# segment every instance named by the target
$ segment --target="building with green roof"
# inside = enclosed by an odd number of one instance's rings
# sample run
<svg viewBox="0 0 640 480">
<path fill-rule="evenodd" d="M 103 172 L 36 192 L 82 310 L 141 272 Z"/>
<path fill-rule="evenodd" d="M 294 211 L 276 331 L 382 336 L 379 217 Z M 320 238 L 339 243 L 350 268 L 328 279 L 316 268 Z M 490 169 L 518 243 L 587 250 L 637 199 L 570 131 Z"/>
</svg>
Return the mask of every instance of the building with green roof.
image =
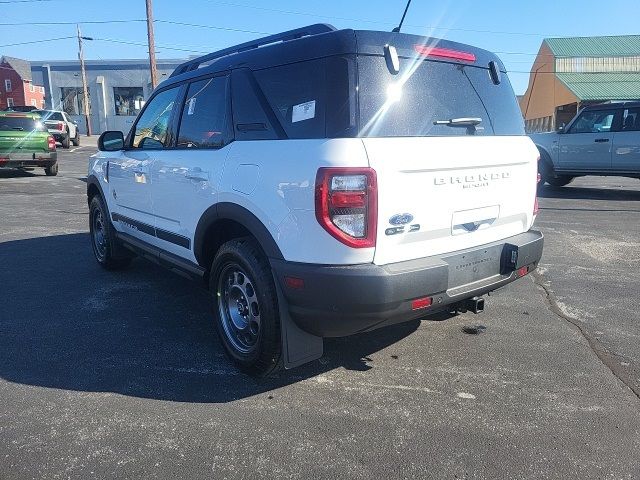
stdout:
<svg viewBox="0 0 640 480">
<path fill-rule="evenodd" d="M 560 38 L 548 38 L 543 41 L 531 70 L 527 92 L 519 99 L 528 132 L 550 131 L 572 119 L 580 108 L 589 104 L 617 101 L 640 100 L 640 35 Z"/>
</svg>

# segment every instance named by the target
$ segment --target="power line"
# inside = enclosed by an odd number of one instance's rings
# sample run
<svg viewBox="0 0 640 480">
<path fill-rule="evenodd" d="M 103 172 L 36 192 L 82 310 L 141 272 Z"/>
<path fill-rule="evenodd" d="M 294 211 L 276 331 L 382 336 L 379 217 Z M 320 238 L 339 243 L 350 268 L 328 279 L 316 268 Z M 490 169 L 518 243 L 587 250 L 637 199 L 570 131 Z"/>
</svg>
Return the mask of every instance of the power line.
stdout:
<svg viewBox="0 0 640 480">
<path fill-rule="evenodd" d="M 27 25 L 46 26 L 56 25 L 97 24 L 129 23 L 136 22 L 146 22 L 146 19 L 131 19 L 127 20 L 114 20 L 92 21 L 65 22 L 24 22 L 0 23 L 0 26 L 23 26 Z"/>
<path fill-rule="evenodd" d="M 98 38 L 94 37 L 93 40 L 97 41 L 101 41 L 114 43 L 137 46 L 148 47 L 147 43 L 129 41 L 112 39 L 106 38 Z M 181 48 L 158 44 L 157 46 L 161 49 L 181 51 L 185 52 L 198 53 L 211 53 L 208 51 Z"/>
<path fill-rule="evenodd" d="M 54 0 L 2 0 L 1 2 L 0 0 L 0 4 L 20 3 L 28 3 L 45 2 L 49 2 Z"/>
<path fill-rule="evenodd" d="M 64 36 L 66 37 L 61 37 L 46 39 L 38 40 L 8 44 L 0 45 L 0 49 L 2 47 L 16 46 L 21 45 L 32 44 L 43 43 L 60 40 L 75 38 L 74 36 Z"/>
<path fill-rule="evenodd" d="M 184 22 L 180 22 L 167 20 L 155 20 L 156 23 L 174 24 L 175 25 L 188 26 L 200 28 L 205 28 L 217 30 L 236 32 L 243 33 L 247 33 L 265 35 L 269 35 L 274 32 L 269 32 L 257 31 L 241 29 L 226 27 L 221 27 L 209 25 L 197 24 Z"/>
</svg>

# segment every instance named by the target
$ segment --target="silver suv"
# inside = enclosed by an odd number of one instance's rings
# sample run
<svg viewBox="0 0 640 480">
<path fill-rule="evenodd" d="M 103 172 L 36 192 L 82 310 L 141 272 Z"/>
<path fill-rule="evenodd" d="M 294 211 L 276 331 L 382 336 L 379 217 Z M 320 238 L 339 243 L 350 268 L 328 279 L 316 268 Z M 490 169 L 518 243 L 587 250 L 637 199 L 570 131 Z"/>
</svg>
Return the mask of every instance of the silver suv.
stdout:
<svg viewBox="0 0 640 480">
<path fill-rule="evenodd" d="M 565 186 L 576 177 L 590 175 L 622 176 L 636 178 L 640 178 L 640 102 L 625 102 L 604 104 L 586 107 L 565 127 L 556 132 L 529 135 L 540 151 L 539 171 L 542 181 L 554 186 Z"/>
</svg>

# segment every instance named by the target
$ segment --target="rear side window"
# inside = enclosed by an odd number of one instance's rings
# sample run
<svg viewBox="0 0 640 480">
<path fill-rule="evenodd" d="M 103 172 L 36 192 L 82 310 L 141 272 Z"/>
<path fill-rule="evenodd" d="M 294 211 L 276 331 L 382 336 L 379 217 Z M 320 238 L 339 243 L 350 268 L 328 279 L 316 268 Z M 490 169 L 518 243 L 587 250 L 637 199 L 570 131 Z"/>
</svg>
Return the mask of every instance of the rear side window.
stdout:
<svg viewBox="0 0 640 480">
<path fill-rule="evenodd" d="M 276 67 L 254 72 L 255 77 L 288 138 L 325 138 L 325 114 L 326 110 L 325 93 L 325 72 L 323 66 L 325 60 L 321 59 Z"/>
<path fill-rule="evenodd" d="M 476 135 L 524 135 L 523 121 L 515 96 L 506 76 L 502 75 L 501 84 L 495 85 L 491 80 L 488 69 L 472 66 L 426 60 L 400 58 L 400 72 L 395 75 L 391 74 L 383 57 L 373 56 L 358 56 L 359 85 L 359 135 L 365 137 L 435 136 L 467 135 L 471 129 L 461 126 L 437 125 L 433 122 L 464 118 L 476 118 L 482 120 L 474 130 Z"/>
<path fill-rule="evenodd" d="M 227 99 L 228 85 L 228 76 L 207 79 L 190 84 L 185 103 L 183 107 L 179 129 L 177 146 L 187 148 L 220 148 L 230 143 L 232 136 L 230 130 L 230 111 Z"/>
<path fill-rule="evenodd" d="M 622 131 L 640 131 L 640 107 L 625 109 L 623 118 Z"/>
<path fill-rule="evenodd" d="M 163 148 L 167 144 L 169 128 L 169 123 L 171 119 L 171 115 L 180 90 L 179 86 L 158 93 L 148 104 L 136 123 L 133 138 L 132 148 L 154 149 Z"/>
</svg>

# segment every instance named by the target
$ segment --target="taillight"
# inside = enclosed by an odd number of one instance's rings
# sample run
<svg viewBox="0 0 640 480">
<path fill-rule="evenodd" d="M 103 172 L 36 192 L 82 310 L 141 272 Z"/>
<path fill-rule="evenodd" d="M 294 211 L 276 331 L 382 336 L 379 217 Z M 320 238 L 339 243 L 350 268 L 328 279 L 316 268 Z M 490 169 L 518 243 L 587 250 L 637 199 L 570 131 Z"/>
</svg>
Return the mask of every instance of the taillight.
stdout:
<svg viewBox="0 0 640 480">
<path fill-rule="evenodd" d="M 426 45 L 414 44 L 414 50 L 423 57 L 439 57 L 472 62 L 476 62 L 476 56 L 472 53 L 459 51 L 445 48 L 433 47 Z"/>
<path fill-rule="evenodd" d="M 48 136 L 48 140 L 47 138 L 48 144 L 48 149 L 51 150 L 55 150 L 56 148 L 56 144 L 55 140 L 53 136 Z"/>
<path fill-rule="evenodd" d="M 58 130 L 63 131 L 65 127 L 65 124 L 62 122 L 58 122 L 57 127 Z"/>
<path fill-rule="evenodd" d="M 537 167 L 537 176 L 535 194 L 534 203 L 533 214 L 534 216 L 538 214 L 539 210 L 539 206 L 537 194 L 537 187 L 541 180 L 541 174 L 540 176 L 538 165 Z M 540 161 L 540 157 L 539 156 L 537 160 L 537 166 Z"/>
<path fill-rule="evenodd" d="M 316 178 L 315 207 L 316 217 L 321 226 L 336 239 L 348 246 L 355 248 L 375 247 L 377 227 L 377 185 L 375 169 L 367 168 L 350 168 L 324 167 L 319 169 Z"/>
</svg>

